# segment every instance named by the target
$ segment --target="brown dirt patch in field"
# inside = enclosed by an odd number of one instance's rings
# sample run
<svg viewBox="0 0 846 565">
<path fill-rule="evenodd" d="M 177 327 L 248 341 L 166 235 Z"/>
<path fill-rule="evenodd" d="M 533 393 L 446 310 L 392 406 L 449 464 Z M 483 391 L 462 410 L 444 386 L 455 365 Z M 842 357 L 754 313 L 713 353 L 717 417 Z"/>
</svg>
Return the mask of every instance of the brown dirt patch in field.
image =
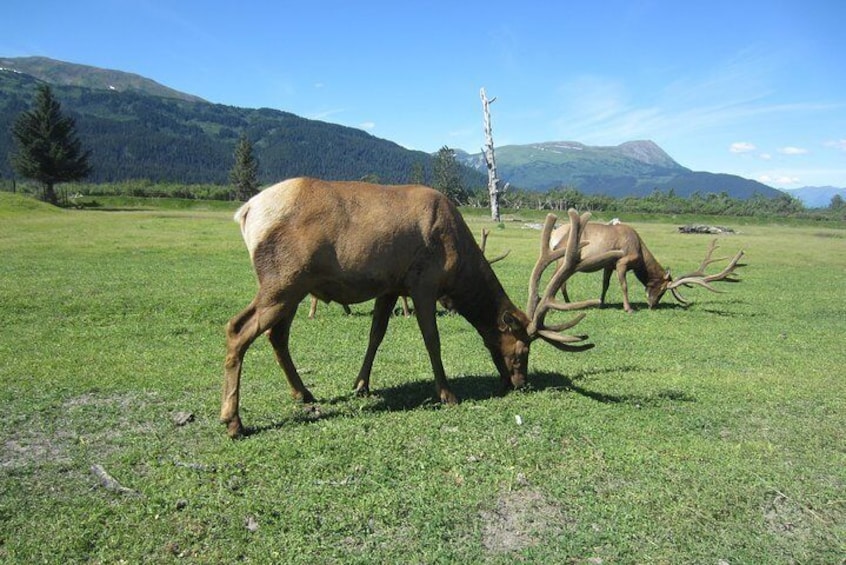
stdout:
<svg viewBox="0 0 846 565">
<path fill-rule="evenodd" d="M 0 469 L 23 468 L 48 464 L 67 464 L 72 461 L 74 449 L 96 450 L 98 456 L 107 453 L 115 442 L 127 434 L 142 434 L 152 429 L 149 411 L 150 405 L 157 400 L 151 393 L 139 393 L 100 395 L 96 393 L 86 393 L 79 396 L 67 399 L 58 406 L 19 416 L 13 427 L 2 441 L 3 449 L 0 455 Z"/>
<path fill-rule="evenodd" d="M 768 493 L 762 509 L 765 522 L 769 531 L 782 536 L 803 538 L 810 535 L 811 525 L 801 505 L 791 499 L 781 492 Z"/>
<path fill-rule="evenodd" d="M 525 488 L 519 490 L 506 492 L 499 497 L 493 509 L 480 512 L 482 523 L 482 544 L 488 552 L 501 553 L 517 551 L 539 544 L 544 538 L 557 536 L 573 525 L 573 521 L 561 506 L 547 500 L 541 492 L 530 488 Z"/>
</svg>

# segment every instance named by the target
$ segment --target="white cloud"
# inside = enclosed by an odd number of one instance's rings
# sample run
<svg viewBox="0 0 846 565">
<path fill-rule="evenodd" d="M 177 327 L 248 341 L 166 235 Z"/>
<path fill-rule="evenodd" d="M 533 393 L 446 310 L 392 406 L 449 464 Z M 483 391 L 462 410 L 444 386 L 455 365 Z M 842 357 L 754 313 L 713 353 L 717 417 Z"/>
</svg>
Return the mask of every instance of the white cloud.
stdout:
<svg viewBox="0 0 846 565">
<path fill-rule="evenodd" d="M 359 128 L 364 130 L 367 131 L 375 129 L 376 125 L 375 122 L 369 121 L 368 121 L 360 124 L 359 123 Z"/>
<path fill-rule="evenodd" d="M 759 155 L 760 159 L 765 160 L 767 161 L 772 159 L 772 155 L 769 153 L 762 153 Z"/>
<path fill-rule="evenodd" d="M 801 183 L 800 178 L 791 176 L 774 174 L 763 174 L 758 177 L 759 181 L 765 184 L 772 185 L 797 185 Z"/>
<path fill-rule="evenodd" d="M 322 121 L 327 121 L 334 116 L 346 111 L 343 109 L 331 109 L 317 112 L 309 115 L 309 119 L 317 120 Z"/>
<path fill-rule="evenodd" d="M 747 153 L 755 150 L 757 148 L 754 144 L 747 142 L 736 142 L 731 144 L 729 148 L 730 152 L 738 154 Z"/>
<path fill-rule="evenodd" d="M 791 146 L 787 146 L 779 149 L 779 153 L 786 155 L 803 155 L 808 153 L 807 149 L 796 147 Z"/>
<path fill-rule="evenodd" d="M 846 139 L 841 139 L 827 142 L 824 145 L 828 147 L 832 147 L 846 152 Z"/>
</svg>

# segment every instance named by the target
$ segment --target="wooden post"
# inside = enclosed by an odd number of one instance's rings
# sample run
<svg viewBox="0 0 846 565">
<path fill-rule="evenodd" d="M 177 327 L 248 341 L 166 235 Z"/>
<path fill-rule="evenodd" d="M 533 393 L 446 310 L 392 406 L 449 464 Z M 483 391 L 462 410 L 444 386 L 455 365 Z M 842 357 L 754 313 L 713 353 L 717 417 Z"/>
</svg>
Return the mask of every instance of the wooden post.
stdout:
<svg viewBox="0 0 846 565">
<path fill-rule="evenodd" d="M 481 87 L 480 94 L 483 106 L 486 143 L 483 152 L 488 171 L 488 187 L 490 199 L 491 213 L 491 219 L 496 222 L 500 222 L 499 201 L 500 195 L 504 193 L 508 187 L 508 183 L 500 190 L 501 181 L 497 177 L 495 158 L 489 107 L 496 99 L 495 97 L 489 100 L 486 95 L 485 89 Z"/>
</svg>

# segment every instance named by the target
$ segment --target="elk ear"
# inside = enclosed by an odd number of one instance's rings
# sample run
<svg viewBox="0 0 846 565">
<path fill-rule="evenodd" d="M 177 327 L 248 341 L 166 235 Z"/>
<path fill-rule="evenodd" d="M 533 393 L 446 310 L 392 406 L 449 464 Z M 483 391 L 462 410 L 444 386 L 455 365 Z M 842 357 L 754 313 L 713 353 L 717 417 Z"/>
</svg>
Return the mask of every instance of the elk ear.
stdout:
<svg viewBox="0 0 846 565">
<path fill-rule="evenodd" d="M 667 268 L 664 275 L 664 280 L 669 282 L 670 281 L 672 280 L 671 273 L 669 268 Z"/>
<path fill-rule="evenodd" d="M 508 330 L 512 331 L 516 331 L 523 327 L 519 319 L 510 311 L 507 311 L 502 314 L 500 328 L 502 332 Z"/>
</svg>

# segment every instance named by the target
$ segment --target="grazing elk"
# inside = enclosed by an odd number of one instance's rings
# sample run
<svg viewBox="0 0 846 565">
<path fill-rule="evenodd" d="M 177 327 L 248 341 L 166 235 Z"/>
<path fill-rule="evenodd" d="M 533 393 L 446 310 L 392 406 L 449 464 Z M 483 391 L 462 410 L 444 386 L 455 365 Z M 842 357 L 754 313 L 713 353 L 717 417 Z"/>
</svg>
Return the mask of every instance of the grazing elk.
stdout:
<svg viewBox="0 0 846 565">
<path fill-rule="evenodd" d="M 580 271 L 591 272 L 603 269 L 603 284 L 599 303 L 603 306 L 612 274 L 615 270 L 622 289 L 624 310 L 628 312 L 633 311 L 628 295 L 626 276 L 627 271 L 633 270 L 637 278 L 646 288 L 648 306 L 651 310 L 657 305 L 668 289 L 678 301 L 686 306 L 690 303 L 682 297 L 678 290 L 680 286 L 698 285 L 714 292 L 720 292 L 709 283 L 723 280 L 727 282 L 738 282 L 734 272 L 744 252 L 740 250 L 721 272 L 707 276 L 704 271 L 709 264 L 725 259 L 711 259 L 711 255 L 716 248 L 716 240 L 713 240 L 699 269 L 675 279 L 671 277 L 669 269 L 664 269 L 651 253 L 635 230 L 626 224 L 617 222 L 613 224 L 602 224 L 592 223 L 585 226 L 582 235 L 588 243 L 583 248 L 581 252 L 582 259 L 586 260 L 613 249 L 622 250 L 622 257 L 591 262 L 590 268 L 579 268 Z M 569 225 L 562 225 L 553 231 L 550 243 L 554 249 L 561 245 L 570 230 Z M 565 282 L 562 288 L 565 301 L 569 301 Z"/>
<path fill-rule="evenodd" d="M 579 343 L 588 337 L 560 334 L 580 321 L 582 315 L 557 326 L 546 326 L 544 320 L 549 309 L 570 309 L 552 299 L 558 288 L 575 270 L 591 266 L 578 261 L 580 224 L 588 219 L 570 211 L 571 236 L 563 249 L 552 251 L 548 243 L 556 217 L 549 215 L 541 243 L 541 252 L 530 282 L 529 308 L 524 313 L 511 302 L 457 209 L 441 193 L 423 186 L 386 186 L 355 182 L 332 182 L 297 177 L 269 187 L 245 203 L 235 215 L 256 272 L 260 289 L 250 304 L 227 323 L 223 394 L 220 418 L 233 438 L 244 432 L 238 409 L 240 376 L 244 354 L 256 338 L 269 329 L 269 338 L 296 400 L 313 403 L 314 397 L 301 380 L 289 352 L 289 332 L 298 304 L 310 293 L 320 299 L 349 304 L 375 299 L 368 345 L 353 389 L 367 394 L 374 357 L 386 331 L 392 309 L 399 296 L 409 296 L 414 301 L 416 318 L 432 365 L 438 397 L 444 403 L 455 403 L 457 399 L 449 388 L 441 359 L 440 339 L 436 323 L 435 306 L 439 297 L 448 296 L 457 311 L 475 327 L 492 357 L 505 388 L 522 386 L 526 379 L 530 343 L 539 337 L 562 350 L 579 351 L 593 346 Z M 538 295 L 538 281 L 545 268 L 563 257 L 543 296 Z M 603 261 L 620 254 L 610 250 L 592 261 Z"/>
</svg>

